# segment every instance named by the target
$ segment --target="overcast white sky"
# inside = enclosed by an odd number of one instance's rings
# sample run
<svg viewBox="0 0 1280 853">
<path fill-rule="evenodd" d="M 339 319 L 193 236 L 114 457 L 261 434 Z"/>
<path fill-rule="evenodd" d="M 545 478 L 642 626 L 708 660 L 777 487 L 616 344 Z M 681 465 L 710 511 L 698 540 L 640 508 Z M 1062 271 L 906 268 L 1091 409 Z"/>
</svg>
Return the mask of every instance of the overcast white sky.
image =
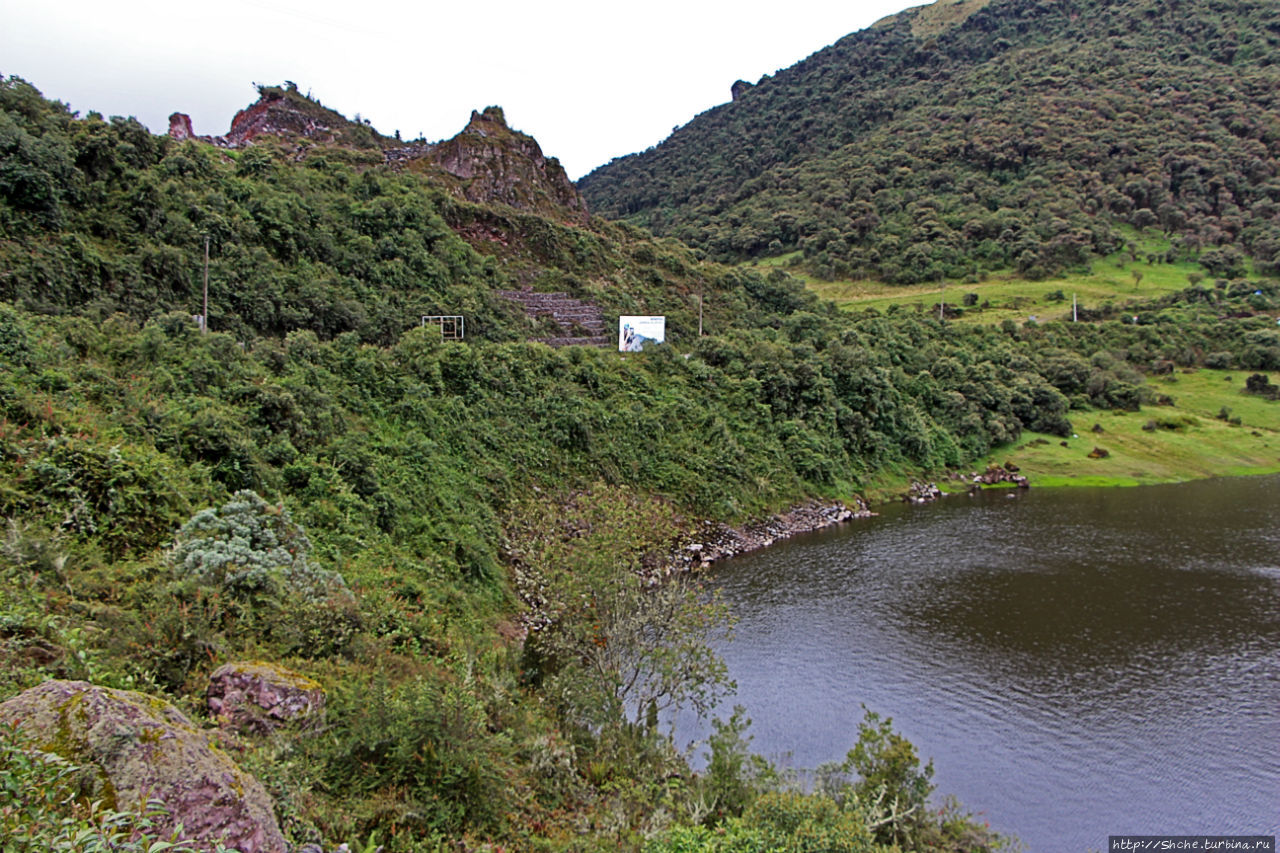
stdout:
<svg viewBox="0 0 1280 853">
<path fill-rule="evenodd" d="M 654 145 L 697 114 L 728 99 L 735 79 L 755 80 L 790 65 L 843 36 L 922 0 L 793 0 L 781 3 L 706 3 L 659 0 L 633 4 L 553 0 L 544 3 L 491 0 L 410 3 L 337 0 L 231 0 L 196 4 L 186 0 L 0 0 L 0 74 L 19 76 L 78 111 L 134 116 L 156 133 L 166 132 L 170 112 L 188 112 L 198 134 L 225 134 L 236 111 L 257 99 L 252 83 L 279 84 L 287 80 L 349 118 L 359 113 L 383 133 L 439 140 L 464 128 L 472 109 L 501 105 L 511 126 L 535 136 L 546 154 L 558 157 L 573 179 L 612 159 Z"/>
</svg>

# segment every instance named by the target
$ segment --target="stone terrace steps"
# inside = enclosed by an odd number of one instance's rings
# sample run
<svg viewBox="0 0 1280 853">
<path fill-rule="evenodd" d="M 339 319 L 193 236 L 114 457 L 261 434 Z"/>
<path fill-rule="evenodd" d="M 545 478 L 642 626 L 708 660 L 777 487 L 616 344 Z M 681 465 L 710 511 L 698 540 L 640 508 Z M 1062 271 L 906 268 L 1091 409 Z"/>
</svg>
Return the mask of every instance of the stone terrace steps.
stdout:
<svg viewBox="0 0 1280 853">
<path fill-rule="evenodd" d="M 561 337 L 539 338 L 533 339 L 539 342 L 545 343 L 552 347 L 575 346 L 588 346 L 604 348 L 610 346 L 613 339 L 609 336 L 602 335 L 587 337 Z"/>
<path fill-rule="evenodd" d="M 611 338 L 606 332 L 607 326 L 602 310 L 596 305 L 570 296 L 564 292 L 543 293 L 505 290 L 498 291 L 498 295 L 520 304 L 530 317 L 550 316 L 557 326 L 568 333 L 578 329 L 591 333 L 587 335 L 567 335 L 535 339 L 554 347 L 575 345 L 604 347 L 609 345 Z"/>
</svg>

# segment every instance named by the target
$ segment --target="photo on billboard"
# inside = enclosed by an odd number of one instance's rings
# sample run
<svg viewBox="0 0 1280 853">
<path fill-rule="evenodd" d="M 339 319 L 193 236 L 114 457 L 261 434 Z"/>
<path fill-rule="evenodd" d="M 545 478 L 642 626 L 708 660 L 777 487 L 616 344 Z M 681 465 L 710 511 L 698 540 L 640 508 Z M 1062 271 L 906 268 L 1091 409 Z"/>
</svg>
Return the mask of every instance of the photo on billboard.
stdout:
<svg viewBox="0 0 1280 853">
<path fill-rule="evenodd" d="M 636 352 L 648 346 L 665 342 L 665 316 L 619 316 L 619 337 L 618 348 L 619 352 Z"/>
</svg>

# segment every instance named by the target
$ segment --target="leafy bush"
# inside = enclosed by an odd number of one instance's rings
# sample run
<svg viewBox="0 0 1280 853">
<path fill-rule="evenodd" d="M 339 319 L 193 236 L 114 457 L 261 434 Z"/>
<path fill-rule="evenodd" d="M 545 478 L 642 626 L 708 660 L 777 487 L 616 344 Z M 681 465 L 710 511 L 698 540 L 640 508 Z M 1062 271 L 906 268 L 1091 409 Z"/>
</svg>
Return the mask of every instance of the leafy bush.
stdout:
<svg viewBox="0 0 1280 853">
<path fill-rule="evenodd" d="M 708 737 L 709 761 L 702 781 L 706 805 L 712 816 L 740 815 L 751 802 L 779 781 L 777 770 L 762 757 L 749 751 L 751 736 L 744 734 L 752 722 L 744 716 L 744 708 L 736 705 L 728 721 L 717 719 L 713 721 L 714 732 Z"/>
<path fill-rule="evenodd" d="M 30 344 L 26 331 L 20 317 L 8 305 L 0 304 L 0 355 L 15 365 L 25 365 L 29 362 L 30 356 L 29 350 Z"/>
<path fill-rule="evenodd" d="M 393 687 L 383 675 L 331 697 L 329 713 L 338 735 L 327 744 L 316 744 L 328 784 L 399 802 L 397 824 L 417 832 L 456 833 L 467 830 L 489 833 L 502 832 L 515 794 L 507 783 L 512 752 L 509 735 L 492 732 L 488 711 L 476 694 L 481 686 L 466 674 L 440 673 L 418 677 Z"/>
<path fill-rule="evenodd" d="M 1280 399 L 1280 386 L 1271 385 L 1269 376 L 1265 374 L 1256 373 L 1249 376 L 1246 381 L 1246 389 L 1247 393 L 1256 394 L 1272 400 Z"/>
<path fill-rule="evenodd" d="M 884 849 L 877 846 L 868 827 L 865 815 L 856 809 L 844 807 L 829 797 L 808 795 L 795 792 L 774 791 L 763 794 L 739 817 L 732 817 L 714 829 L 703 827 L 676 827 L 646 842 L 643 853 L 871 853 Z"/>
</svg>

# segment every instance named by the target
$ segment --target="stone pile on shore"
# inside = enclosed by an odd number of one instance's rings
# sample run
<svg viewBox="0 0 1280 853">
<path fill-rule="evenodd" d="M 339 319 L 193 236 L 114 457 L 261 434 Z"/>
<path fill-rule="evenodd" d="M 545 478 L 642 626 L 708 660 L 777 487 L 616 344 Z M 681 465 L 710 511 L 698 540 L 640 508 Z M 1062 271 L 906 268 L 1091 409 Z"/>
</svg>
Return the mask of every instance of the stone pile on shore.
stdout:
<svg viewBox="0 0 1280 853">
<path fill-rule="evenodd" d="M 755 523 L 734 527 L 721 523 L 705 521 L 694 540 L 672 556 L 665 569 L 666 574 L 698 569 L 720 559 L 753 551 L 798 534 L 814 531 L 849 520 L 876 516 L 861 498 L 855 497 L 852 505 L 841 502 L 811 502 L 797 506 L 786 512 Z"/>
<path fill-rule="evenodd" d="M 1009 462 L 1005 466 L 991 465 L 982 473 L 972 471 L 967 474 L 953 472 L 949 474 L 949 479 L 954 482 L 967 484 L 967 491 L 971 493 L 978 491 L 985 487 L 1009 484 L 1021 489 L 1031 488 L 1027 477 L 1018 473 L 1018 467 Z M 929 503 L 950 494 L 943 491 L 935 484 L 913 481 L 907 493 L 902 496 L 902 501 L 917 504 Z"/>
<path fill-rule="evenodd" d="M 1017 473 L 1018 468 L 1010 463 L 1006 463 L 1005 467 L 990 465 L 982 475 L 972 471 L 968 478 L 972 488 L 1002 484 L 1012 484 L 1019 488 L 1029 488 L 1030 484 L 1028 478 Z"/>
<path fill-rule="evenodd" d="M 904 501 L 917 504 L 932 502 L 946 495 L 934 482 L 926 483 L 918 481 L 913 481 L 907 494 L 902 497 Z"/>
</svg>

